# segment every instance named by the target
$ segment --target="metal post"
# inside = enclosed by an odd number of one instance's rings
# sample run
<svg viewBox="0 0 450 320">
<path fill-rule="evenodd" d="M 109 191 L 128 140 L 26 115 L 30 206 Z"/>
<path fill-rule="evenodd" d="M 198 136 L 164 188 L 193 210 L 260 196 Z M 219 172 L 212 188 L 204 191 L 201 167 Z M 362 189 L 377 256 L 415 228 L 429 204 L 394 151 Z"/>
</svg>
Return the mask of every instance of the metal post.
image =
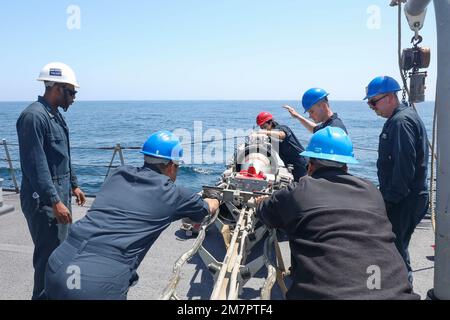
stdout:
<svg viewBox="0 0 450 320">
<path fill-rule="evenodd" d="M 450 139 L 450 40 L 449 36 L 450 32 L 450 0 L 435 0 L 434 3 L 436 16 L 437 32 L 438 58 L 436 96 L 437 128 L 437 134 L 438 170 L 437 181 L 436 234 L 435 273 L 434 296 L 439 299 L 450 300 L 450 200 L 450 146 L 448 142 Z"/>
<path fill-rule="evenodd" d="M 116 144 L 110 164 L 109 164 L 107 173 L 105 179 L 109 176 L 110 171 L 114 162 L 115 157 L 117 153 L 119 154 L 119 158 L 120 158 L 121 165 L 124 165 L 125 163 L 123 154 L 121 145 L 120 144 Z"/>
<path fill-rule="evenodd" d="M 125 166 L 125 164 L 122 148 L 120 144 L 117 144 L 116 147 L 118 150 L 119 155 L 122 167 L 124 164 Z"/>
<path fill-rule="evenodd" d="M 3 205 L 3 200 L 2 185 L 4 180 L 1 177 L 0 180 L 0 209 Z"/>
<path fill-rule="evenodd" d="M 114 151 L 112 157 L 112 158 L 108 167 L 107 173 L 105 179 L 105 181 L 107 177 L 108 177 L 112 166 L 117 152 L 117 144 L 115 148 L 114 147 Z"/>
<path fill-rule="evenodd" d="M 20 190 L 16 179 L 15 172 L 10 155 L 9 150 L 7 146 L 7 143 L 5 139 L 3 139 L 2 142 L 5 150 L 6 158 L 7 161 L 9 166 L 9 169 L 12 179 L 15 189 L 16 194 L 17 193 L 20 193 Z"/>
<path fill-rule="evenodd" d="M 14 207 L 10 205 L 4 205 L 3 201 L 3 197 L 2 188 L 3 179 L 0 178 L 0 216 L 14 211 Z"/>
</svg>

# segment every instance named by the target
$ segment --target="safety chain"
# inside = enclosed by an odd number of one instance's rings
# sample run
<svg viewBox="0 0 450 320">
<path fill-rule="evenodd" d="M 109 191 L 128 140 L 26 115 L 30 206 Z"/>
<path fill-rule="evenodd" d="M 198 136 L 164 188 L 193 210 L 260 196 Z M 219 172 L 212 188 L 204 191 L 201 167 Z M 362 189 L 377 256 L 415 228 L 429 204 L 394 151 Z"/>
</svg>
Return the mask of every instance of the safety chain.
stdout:
<svg viewBox="0 0 450 320">
<path fill-rule="evenodd" d="M 403 71 L 402 74 L 402 79 L 404 79 L 403 83 L 402 94 L 402 103 L 405 104 L 410 105 L 409 101 L 407 101 L 408 92 L 408 88 L 407 85 L 406 80 L 408 76 L 407 71 Z"/>
</svg>

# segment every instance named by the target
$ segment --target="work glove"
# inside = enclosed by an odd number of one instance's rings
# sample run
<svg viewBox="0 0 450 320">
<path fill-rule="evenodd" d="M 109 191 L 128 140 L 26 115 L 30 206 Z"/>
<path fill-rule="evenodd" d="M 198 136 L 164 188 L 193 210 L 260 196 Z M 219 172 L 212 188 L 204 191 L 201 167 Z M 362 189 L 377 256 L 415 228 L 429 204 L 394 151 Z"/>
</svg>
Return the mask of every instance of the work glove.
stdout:
<svg viewBox="0 0 450 320">
<path fill-rule="evenodd" d="M 214 199 L 219 201 L 219 203 L 222 203 L 223 199 L 223 197 L 222 192 L 216 190 L 211 189 L 207 189 L 203 190 L 202 196 L 204 200 L 206 198 L 210 199 Z"/>
</svg>

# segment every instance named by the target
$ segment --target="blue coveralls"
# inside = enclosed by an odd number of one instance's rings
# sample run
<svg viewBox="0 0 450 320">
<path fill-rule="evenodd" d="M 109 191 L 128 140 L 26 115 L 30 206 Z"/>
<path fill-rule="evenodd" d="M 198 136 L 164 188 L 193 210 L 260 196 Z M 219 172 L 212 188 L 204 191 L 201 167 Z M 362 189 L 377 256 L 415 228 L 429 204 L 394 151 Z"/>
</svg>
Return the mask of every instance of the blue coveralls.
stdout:
<svg viewBox="0 0 450 320">
<path fill-rule="evenodd" d="M 427 211 L 429 203 L 428 187 L 426 182 L 429 158 L 429 151 L 427 143 L 427 133 L 424 125 L 417 113 L 414 109 L 405 105 L 400 105 L 386 122 L 380 136 L 379 149 L 379 158 L 377 164 L 380 189 L 386 204 L 388 217 L 391 222 L 396 238 L 396 246 L 404 260 L 409 274 L 409 279 L 412 284 L 412 271 L 408 249 L 409 243 L 416 226 L 420 223 Z"/>
<path fill-rule="evenodd" d="M 305 158 L 299 154 L 305 151 L 304 148 L 290 128 L 287 126 L 276 123 L 274 129 L 277 130 L 283 131 L 286 135 L 285 139 L 280 143 L 279 148 L 279 155 L 281 159 L 282 159 L 286 166 L 291 165 L 293 166 L 293 172 L 294 180 L 297 181 L 307 173 L 306 166 L 307 163 Z"/>
<path fill-rule="evenodd" d="M 24 214 L 35 246 L 33 258 L 33 263 L 35 271 L 34 280 L 33 299 L 37 299 L 44 287 L 44 279 L 45 269 L 49 256 L 67 236 L 68 226 L 58 224 L 53 212 L 52 205 L 61 201 L 71 211 L 71 189 L 77 188 L 77 179 L 71 167 L 69 137 L 69 130 L 65 121 L 59 111 L 54 111 L 42 96 L 37 101 L 25 109 L 17 121 L 17 129 L 19 144 L 22 173 L 21 192 L 20 196 L 22 210 Z"/>
<path fill-rule="evenodd" d="M 114 171 L 106 181 L 91 208 L 85 217 L 70 227 L 68 239 L 49 257 L 46 279 L 45 293 L 48 299 L 67 300 L 125 300 L 130 286 L 134 285 L 138 278 L 136 270 L 150 248 L 159 236 L 173 221 L 186 217 L 199 222 L 208 214 L 208 206 L 200 196 L 174 184 L 170 178 L 162 174 L 155 166 L 146 165 L 141 168 L 123 166 Z"/>
<path fill-rule="evenodd" d="M 313 130 L 313 133 L 315 133 L 329 126 L 332 127 L 337 127 L 342 129 L 348 134 L 347 130 L 344 124 L 340 118 L 339 117 L 337 113 L 334 113 L 328 120 L 315 127 Z"/>
</svg>

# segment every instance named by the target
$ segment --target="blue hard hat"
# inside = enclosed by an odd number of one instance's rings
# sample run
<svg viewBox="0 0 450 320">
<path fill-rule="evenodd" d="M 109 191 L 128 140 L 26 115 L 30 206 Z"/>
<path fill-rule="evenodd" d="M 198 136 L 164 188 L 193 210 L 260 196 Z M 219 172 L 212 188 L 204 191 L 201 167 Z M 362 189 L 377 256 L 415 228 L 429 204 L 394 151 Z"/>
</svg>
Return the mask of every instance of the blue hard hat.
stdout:
<svg viewBox="0 0 450 320">
<path fill-rule="evenodd" d="M 394 78 L 387 76 L 380 76 L 372 80 L 366 89 L 366 96 L 363 100 L 367 100 L 372 98 L 378 95 L 383 94 L 397 92 L 402 90 L 399 84 Z"/>
<path fill-rule="evenodd" d="M 148 156 L 169 160 L 177 162 L 181 162 L 183 155 L 183 149 L 181 145 L 180 141 L 172 132 L 168 131 L 160 131 L 151 135 L 148 139 L 143 146 L 141 153 Z"/>
<path fill-rule="evenodd" d="M 305 152 L 301 153 L 301 156 L 318 159 L 328 160 L 348 164 L 357 164 L 358 162 L 354 157 L 352 141 L 342 128 L 334 127 L 327 127 L 314 134 Z"/>
<path fill-rule="evenodd" d="M 302 104 L 305 110 L 305 114 L 308 111 L 317 103 L 329 96 L 329 93 L 328 93 L 324 90 L 320 88 L 313 88 L 305 92 L 302 100 Z"/>
</svg>

